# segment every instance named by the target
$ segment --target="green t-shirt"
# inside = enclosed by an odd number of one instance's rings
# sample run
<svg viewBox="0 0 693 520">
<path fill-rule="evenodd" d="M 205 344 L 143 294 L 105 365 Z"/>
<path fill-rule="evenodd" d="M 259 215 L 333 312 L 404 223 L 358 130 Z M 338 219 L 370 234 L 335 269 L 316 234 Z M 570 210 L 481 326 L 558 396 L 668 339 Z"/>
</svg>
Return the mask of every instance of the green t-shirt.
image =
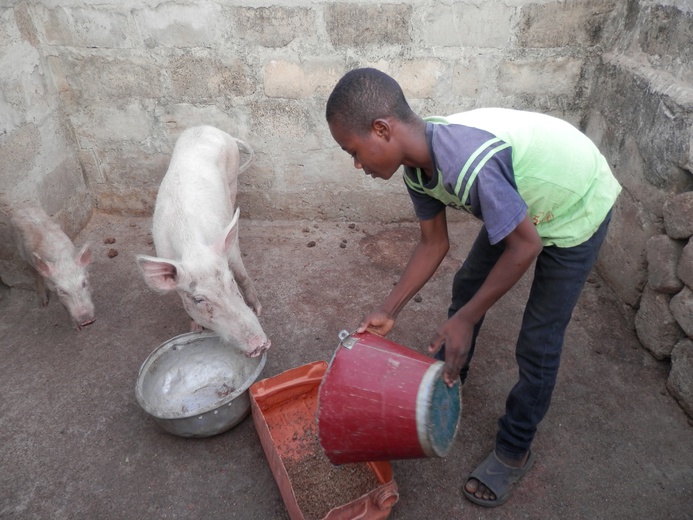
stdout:
<svg viewBox="0 0 693 520">
<path fill-rule="evenodd" d="M 427 118 L 427 140 L 438 176 L 429 181 L 420 170 L 405 168 L 405 180 L 419 219 L 431 218 L 448 206 L 466 209 L 484 221 L 492 244 L 504 239 L 528 214 L 544 244 L 570 248 L 589 239 L 603 221 L 621 190 L 605 159 L 591 140 L 570 124 L 560 119 L 539 113 L 495 108 L 484 108 L 443 117 Z"/>
</svg>

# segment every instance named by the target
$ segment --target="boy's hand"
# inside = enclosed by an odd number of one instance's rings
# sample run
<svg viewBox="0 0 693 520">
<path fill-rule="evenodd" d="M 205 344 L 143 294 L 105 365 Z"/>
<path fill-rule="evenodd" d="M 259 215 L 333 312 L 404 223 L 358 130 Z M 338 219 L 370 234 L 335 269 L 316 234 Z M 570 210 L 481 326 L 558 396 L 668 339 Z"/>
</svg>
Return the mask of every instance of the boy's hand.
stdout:
<svg viewBox="0 0 693 520">
<path fill-rule="evenodd" d="M 382 310 L 377 310 L 371 312 L 363 318 L 357 330 L 359 333 L 367 331 L 383 336 L 384 336 L 391 331 L 395 324 L 395 319 L 390 316 L 389 314 Z"/>
<path fill-rule="evenodd" d="M 436 352 L 445 344 L 445 366 L 443 376 L 443 380 L 448 387 L 452 387 L 459 378 L 461 369 L 465 362 L 471 346 L 471 340 L 474 327 L 474 323 L 466 319 L 458 313 L 448 320 L 437 332 L 431 341 L 428 350 L 432 354 Z"/>
</svg>

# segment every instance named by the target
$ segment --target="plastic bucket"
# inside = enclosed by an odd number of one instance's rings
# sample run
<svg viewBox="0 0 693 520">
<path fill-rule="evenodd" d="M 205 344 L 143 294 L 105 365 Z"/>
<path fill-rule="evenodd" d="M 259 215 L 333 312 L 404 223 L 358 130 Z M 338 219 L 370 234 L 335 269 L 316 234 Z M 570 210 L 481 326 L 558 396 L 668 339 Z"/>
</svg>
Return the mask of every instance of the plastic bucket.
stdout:
<svg viewBox="0 0 693 520">
<path fill-rule="evenodd" d="M 447 454 L 458 429 L 462 407 L 459 380 L 451 389 L 442 381 L 444 363 L 371 333 L 349 334 L 345 330 L 340 335 L 340 341 L 319 389 L 317 419 L 319 441 L 328 459 L 334 464 L 369 461 L 432 457 L 442 457 Z"/>
</svg>

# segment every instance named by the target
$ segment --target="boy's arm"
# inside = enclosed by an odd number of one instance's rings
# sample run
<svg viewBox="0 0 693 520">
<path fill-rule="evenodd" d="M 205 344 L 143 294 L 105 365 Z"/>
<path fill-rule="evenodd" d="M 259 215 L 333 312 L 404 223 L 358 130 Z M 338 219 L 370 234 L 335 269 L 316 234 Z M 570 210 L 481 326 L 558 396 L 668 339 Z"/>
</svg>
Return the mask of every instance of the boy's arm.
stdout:
<svg viewBox="0 0 693 520">
<path fill-rule="evenodd" d="M 447 253 L 449 244 L 445 211 L 442 211 L 432 219 L 419 221 L 421 234 L 420 239 L 413 252 L 404 271 L 396 285 L 379 309 L 368 314 L 362 321 L 357 330 L 361 332 L 367 330 L 384 336 L 392 329 L 399 313 L 409 300 L 421 289 L 434 273 Z"/>
<path fill-rule="evenodd" d="M 539 236 L 529 217 L 525 216 L 518 226 L 504 239 L 505 248 L 499 259 L 480 288 L 468 303 L 461 308 L 439 329 L 429 345 L 429 352 L 435 352 L 445 343 L 445 363 L 444 380 L 450 387 L 455 382 L 469 352 L 474 325 L 479 322 L 492 305 L 497 301 L 517 283 L 541 251 L 543 247 Z"/>
</svg>

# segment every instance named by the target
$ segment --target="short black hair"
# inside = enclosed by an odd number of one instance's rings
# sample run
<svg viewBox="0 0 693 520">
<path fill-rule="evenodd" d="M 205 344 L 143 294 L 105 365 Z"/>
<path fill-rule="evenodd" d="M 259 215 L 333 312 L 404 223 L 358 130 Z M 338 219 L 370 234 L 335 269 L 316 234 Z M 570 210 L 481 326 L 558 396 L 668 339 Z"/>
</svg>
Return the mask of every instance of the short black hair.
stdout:
<svg viewBox="0 0 693 520">
<path fill-rule="evenodd" d="M 328 124 L 336 122 L 347 129 L 362 135 L 369 132 L 373 121 L 378 118 L 395 117 L 405 122 L 410 121 L 415 116 L 406 100 L 403 92 L 397 81 L 388 75 L 374 68 L 360 68 L 349 71 L 341 78 L 334 88 L 328 99 L 326 107 L 326 119 Z"/>
</svg>

